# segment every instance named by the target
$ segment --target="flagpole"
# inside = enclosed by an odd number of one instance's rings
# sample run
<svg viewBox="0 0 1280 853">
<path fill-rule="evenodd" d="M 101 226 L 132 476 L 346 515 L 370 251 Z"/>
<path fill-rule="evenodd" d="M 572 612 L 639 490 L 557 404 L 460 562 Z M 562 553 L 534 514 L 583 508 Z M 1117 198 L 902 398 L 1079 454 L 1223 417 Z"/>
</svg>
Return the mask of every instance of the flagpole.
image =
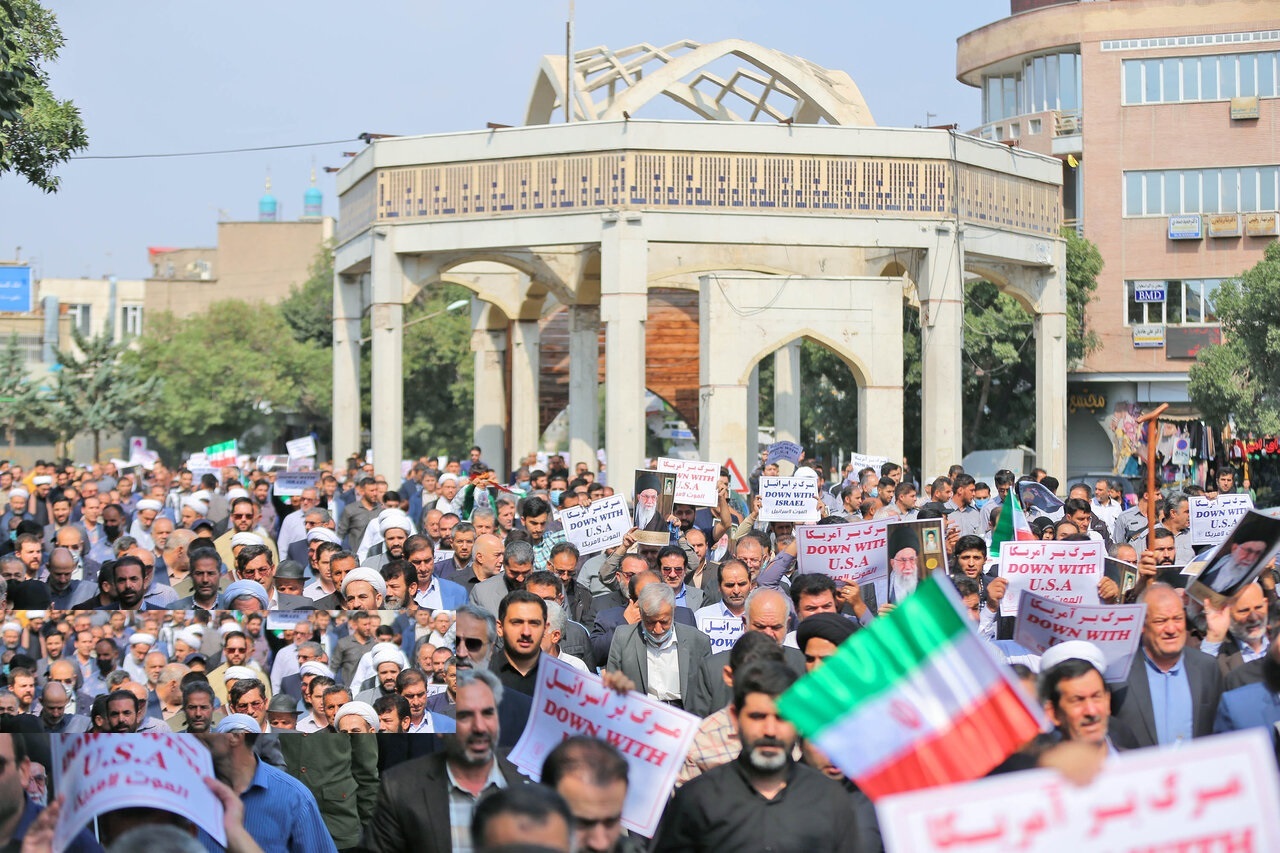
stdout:
<svg viewBox="0 0 1280 853">
<path fill-rule="evenodd" d="M 1169 403 L 1162 403 L 1156 408 L 1138 418 L 1138 423 L 1147 423 L 1147 469 L 1146 510 L 1148 521 L 1147 550 L 1151 550 L 1154 546 L 1155 512 L 1156 501 L 1155 494 L 1155 470 L 1156 450 L 1158 426 L 1157 419 L 1168 407 Z"/>
</svg>

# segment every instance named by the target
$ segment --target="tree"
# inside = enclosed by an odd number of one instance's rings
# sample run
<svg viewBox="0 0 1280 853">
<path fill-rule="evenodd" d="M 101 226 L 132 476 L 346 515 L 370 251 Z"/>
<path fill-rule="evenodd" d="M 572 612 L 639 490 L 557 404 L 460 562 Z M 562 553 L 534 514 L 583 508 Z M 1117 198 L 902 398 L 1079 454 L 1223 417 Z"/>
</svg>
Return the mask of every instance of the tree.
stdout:
<svg viewBox="0 0 1280 853">
<path fill-rule="evenodd" d="M 122 356 L 128 348 L 128 342 L 115 343 L 113 326 L 109 324 L 102 334 L 88 339 L 73 326 L 72 332 L 75 349 L 68 351 L 54 349 L 60 367 L 53 397 L 56 410 L 55 429 L 65 441 L 86 430 L 93 434 L 93 459 L 100 459 L 101 432 L 121 430 L 133 423 L 150 404 L 158 386 L 157 377 Z"/>
<path fill-rule="evenodd" d="M 292 286 L 288 297 L 280 303 L 279 309 L 295 340 L 304 343 L 312 343 L 326 349 L 332 347 L 333 319 L 334 261 L 332 248 L 325 245 L 313 260 L 308 279 L 300 286 Z"/>
<path fill-rule="evenodd" d="M 1261 261 L 1238 278 L 1222 282 L 1214 295 L 1214 309 L 1221 323 L 1223 340 L 1222 344 L 1203 348 L 1189 371 L 1189 395 L 1207 420 L 1222 426 L 1232 417 L 1239 432 L 1266 435 L 1280 434 L 1280 328 L 1276 322 L 1280 314 L 1280 242 L 1274 240 L 1267 248 Z"/>
<path fill-rule="evenodd" d="M 138 424 L 167 451 L 192 450 L 240 436 L 252 427 L 264 423 L 282 430 L 286 414 L 297 414 L 317 422 L 328 423 L 331 403 L 332 375 L 330 353 L 311 343 L 298 343 L 277 307 L 232 300 L 213 303 L 204 313 L 180 319 L 164 312 L 153 318 L 124 361 L 145 375 L 155 377 L 160 385 L 146 408 L 138 413 Z"/>
<path fill-rule="evenodd" d="M 49 89 L 48 75 L 43 66 L 54 61 L 64 44 L 64 38 L 54 15 L 33 0 L 0 0 L 0 176 L 12 170 L 47 193 L 56 191 L 61 180 L 52 171 L 88 145 L 88 137 L 78 109 L 70 100 L 58 100 Z"/>
<path fill-rule="evenodd" d="M 415 458 L 420 455 L 461 454 L 473 441 L 474 362 L 470 348 L 470 313 L 465 310 L 451 312 L 444 310 L 448 304 L 470 297 L 470 291 L 456 285 L 443 285 L 424 291 L 423 297 L 406 307 L 403 355 L 405 392 L 404 441 L 406 456 Z M 437 314 L 430 319 L 410 325 L 415 319 Z"/>
<path fill-rule="evenodd" d="M 17 433 L 40 428 L 45 424 L 47 405 L 38 385 L 28 380 L 25 354 L 19 344 L 17 335 L 13 334 L 0 354 L 0 423 L 4 428 L 9 457 L 13 458 Z"/>
</svg>

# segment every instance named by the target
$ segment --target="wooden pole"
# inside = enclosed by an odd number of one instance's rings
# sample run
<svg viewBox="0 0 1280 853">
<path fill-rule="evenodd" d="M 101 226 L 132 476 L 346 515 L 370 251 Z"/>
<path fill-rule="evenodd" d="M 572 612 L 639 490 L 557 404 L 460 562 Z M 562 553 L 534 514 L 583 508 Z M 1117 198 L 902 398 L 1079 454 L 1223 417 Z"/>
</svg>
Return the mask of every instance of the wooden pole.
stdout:
<svg viewBox="0 0 1280 853">
<path fill-rule="evenodd" d="M 1148 521 L 1147 544 L 1147 549 L 1151 550 L 1154 546 L 1154 531 L 1156 524 L 1155 512 L 1156 500 L 1156 482 L 1155 471 L 1156 449 L 1158 434 L 1158 418 L 1168 407 L 1168 403 L 1163 403 L 1153 410 L 1138 418 L 1138 423 L 1147 423 L 1147 468 L 1146 513 Z"/>
</svg>

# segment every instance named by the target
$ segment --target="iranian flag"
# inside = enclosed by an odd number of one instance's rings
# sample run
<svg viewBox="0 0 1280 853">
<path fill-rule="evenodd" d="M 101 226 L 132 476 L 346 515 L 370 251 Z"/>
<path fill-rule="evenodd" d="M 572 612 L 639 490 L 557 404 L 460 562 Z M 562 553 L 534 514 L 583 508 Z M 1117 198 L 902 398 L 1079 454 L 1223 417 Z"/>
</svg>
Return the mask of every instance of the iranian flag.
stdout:
<svg viewBox="0 0 1280 853">
<path fill-rule="evenodd" d="M 237 454 L 237 440 L 227 441 L 204 448 L 204 452 L 207 458 L 209 466 L 215 468 L 227 467 L 236 464 Z"/>
<path fill-rule="evenodd" d="M 1011 488 L 1007 495 L 992 533 L 989 549 L 989 556 L 994 559 L 999 559 L 1000 543 L 1007 541 L 1022 541 L 1035 540 L 1036 538 L 1030 527 L 1023 509 L 1016 494 L 1016 490 Z"/>
<path fill-rule="evenodd" d="M 971 780 L 986 774 L 1041 731 L 1043 718 L 1014 681 L 1011 670 L 998 660 L 989 644 L 977 635 L 951 583 L 932 575 L 892 611 L 849 639 L 821 667 L 804 677 L 778 699 L 779 712 L 830 757 L 872 799 L 916 789 Z"/>
</svg>

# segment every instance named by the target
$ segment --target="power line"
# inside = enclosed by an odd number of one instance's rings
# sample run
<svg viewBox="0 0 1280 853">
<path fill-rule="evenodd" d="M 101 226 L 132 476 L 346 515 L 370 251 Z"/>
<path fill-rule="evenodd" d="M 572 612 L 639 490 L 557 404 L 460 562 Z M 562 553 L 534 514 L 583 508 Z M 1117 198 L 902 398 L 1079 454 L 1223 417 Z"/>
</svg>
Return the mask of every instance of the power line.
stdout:
<svg viewBox="0 0 1280 853">
<path fill-rule="evenodd" d="M 74 160 L 115 160 L 148 159 L 206 156 L 264 151 L 327 146 L 360 141 L 357 137 L 330 141 L 253 147 L 187 152 L 157 153 L 117 155 L 83 155 L 73 156 L 68 159 Z"/>
</svg>

